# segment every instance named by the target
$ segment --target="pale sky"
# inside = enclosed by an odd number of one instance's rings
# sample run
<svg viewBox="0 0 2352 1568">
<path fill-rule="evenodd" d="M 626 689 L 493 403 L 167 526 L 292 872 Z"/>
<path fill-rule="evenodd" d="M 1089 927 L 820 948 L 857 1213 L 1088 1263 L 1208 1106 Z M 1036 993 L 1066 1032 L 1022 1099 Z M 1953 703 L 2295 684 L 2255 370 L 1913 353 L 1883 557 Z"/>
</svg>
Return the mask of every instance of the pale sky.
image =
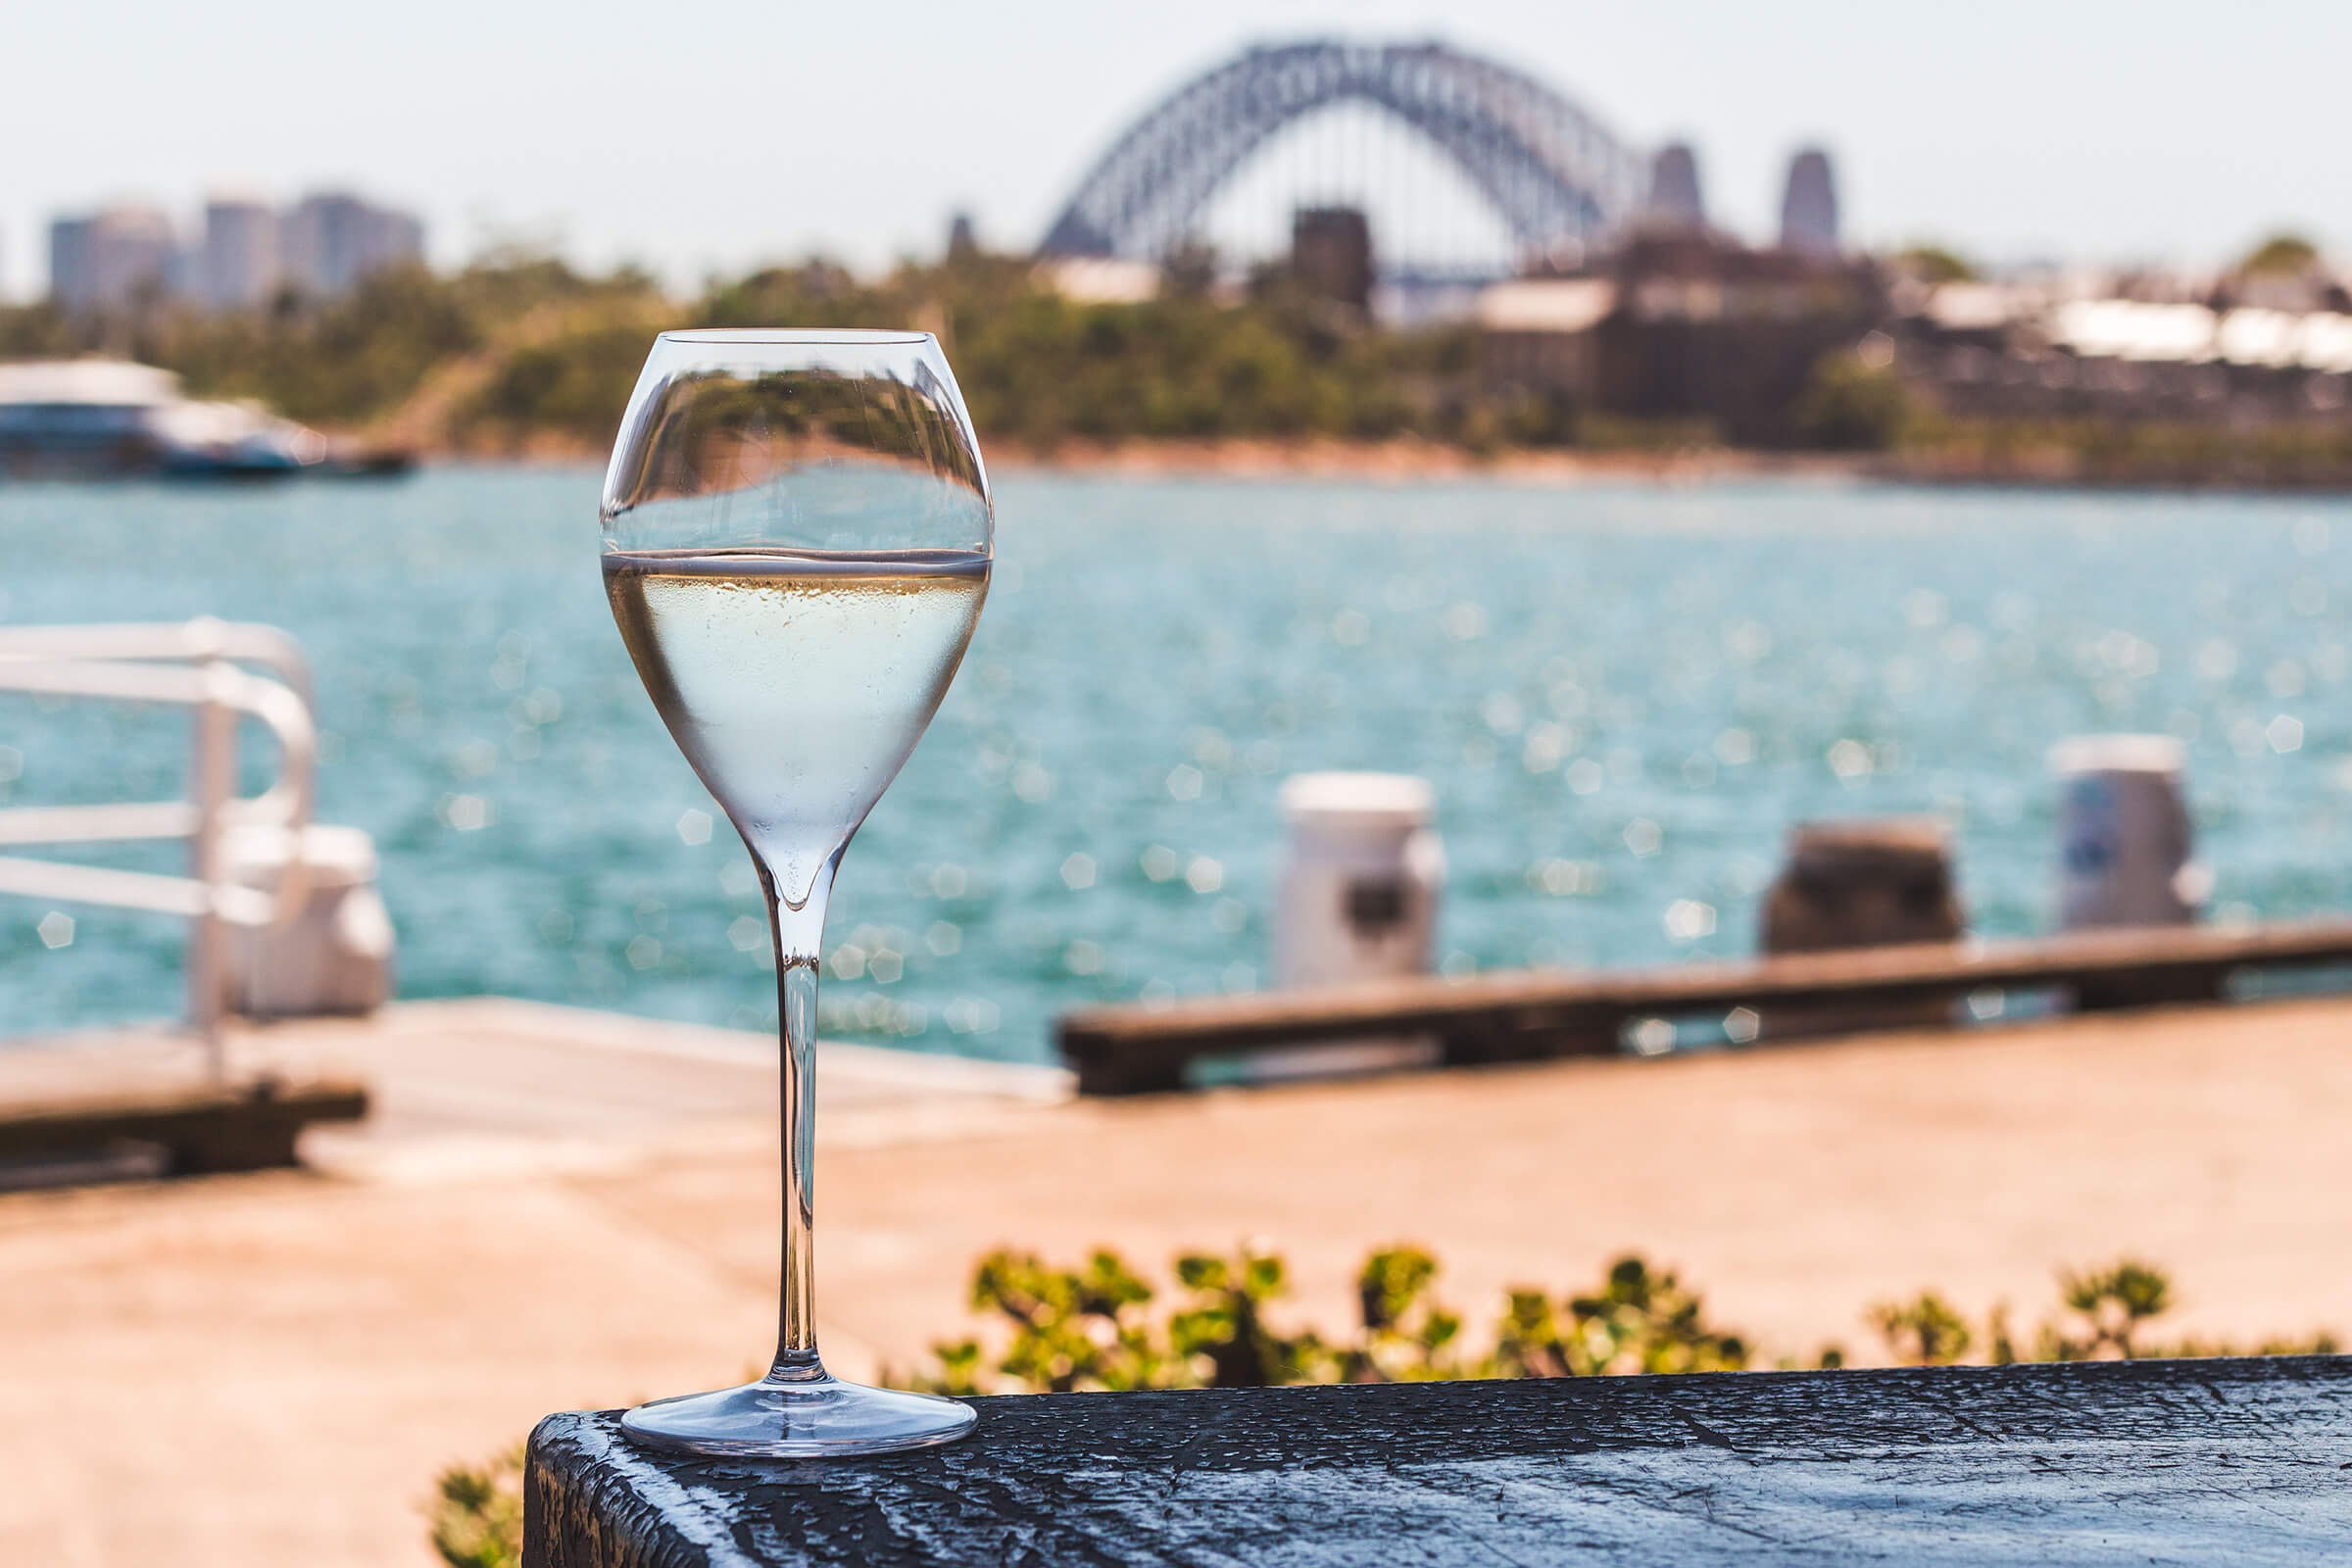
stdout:
<svg viewBox="0 0 2352 1568">
<path fill-rule="evenodd" d="M 2218 262 L 2280 223 L 2352 242 L 2352 141 L 2341 113 L 2352 6 L 2309 0 L 2191 7 L 2173 0 L 1979 0 L 1969 7 L 1829 0 L 1650 0 L 1639 6 L 1534 1 L 1202 0 L 1154 7 L 1075 0 L 808 4 L 803 0 L 662 0 L 658 4 L 413 0 L 390 6 L 266 0 L 171 7 L 154 0 L 19 1 L 0 27 L 0 290 L 21 298 L 44 286 L 49 216 L 131 196 L 188 216 L 209 188 L 238 188 L 284 200 L 319 184 L 349 185 L 424 215 L 436 263 L 455 264 L 497 235 L 551 241 L 591 267 L 633 258 L 680 282 L 819 248 L 863 267 L 939 248 L 950 212 L 968 206 L 991 244 L 1030 246 L 1098 151 L 1151 101 L 1254 41 L 1335 34 L 1372 40 L 1441 37 L 1544 77 L 1632 144 L 1693 140 L 1714 217 L 1755 237 L 1768 232 L 1788 151 L 1818 139 L 1838 157 L 1850 236 L 1870 243 L 1937 237 L 1986 259 Z"/>
</svg>

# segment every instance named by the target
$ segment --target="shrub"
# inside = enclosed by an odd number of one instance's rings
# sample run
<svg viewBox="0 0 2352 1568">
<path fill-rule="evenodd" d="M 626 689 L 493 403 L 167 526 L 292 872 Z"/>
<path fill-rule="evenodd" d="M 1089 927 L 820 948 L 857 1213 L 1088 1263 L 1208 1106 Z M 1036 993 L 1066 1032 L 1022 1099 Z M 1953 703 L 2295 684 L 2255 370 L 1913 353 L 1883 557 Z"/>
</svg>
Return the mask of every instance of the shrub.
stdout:
<svg viewBox="0 0 2352 1568">
<path fill-rule="evenodd" d="M 1840 351 L 1827 355 L 1817 364 L 1797 412 L 1797 426 L 1802 439 L 1813 448 L 1837 451 L 1886 451 L 1897 445 L 1912 417 L 1910 394 L 1892 365 L 1871 365 L 1856 351 Z"/>
<path fill-rule="evenodd" d="M 2333 1335 L 2323 1332 L 2299 1338 L 2268 1338 L 2251 1348 L 2196 1339 L 2155 1344 L 2143 1338 L 2145 1327 L 2176 1304 L 2170 1277 L 2154 1265 L 2127 1256 L 2106 1267 L 2059 1274 L 2061 1311 L 2038 1326 L 2029 1351 L 2021 1353 L 2002 1304 L 1989 1311 L 1981 1334 L 1943 1298 L 1931 1290 L 1906 1302 L 1878 1304 L 1866 1315 L 1897 1359 L 1909 1365 L 1949 1364 L 1963 1359 L 1981 1342 L 1991 1364 L 2175 1356 L 2218 1356 L 2332 1353 L 2339 1348 Z"/>
<path fill-rule="evenodd" d="M 450 1466 L 437 1478 L 435 1497 L 429 1507 L 431 1544 L 449 1568 L 518 1568 L 521 1558 L 521 1494 L 522 1450 L 516 1447 L 479 1466 Z"/>
<path fill-rule="evenodd" d="M 1614 1262 L 1597 1294 L 1565 1298 L 1556 1309 L 1540 1290 L 1511 1290 L 1490 1376 L 1544 1377 L 1739 1370 L 1747 1366 L 1750 1352 L 1743 1339 L 1706 1324 L 1699 1296 L 1685 1289 L 1673 1272 L 1652 1270 L 1641 1257 L 1629 1255 Z"/>
<path fill-rule="evenodd" d="M 1617 1259 L 1594 1292 L 1553 1299 L 1540 1289 L 1513 1290 L 1489 1355 L 1468 1355 L 1462 1345 L 1463 1320 L 1436 1299 L 1437 1260 L 1417 1248 L 1396 1247 L 1371 1253 L 1357 1274 L 1357 1321 L 1349 1336 L 1331 1341 L 1310 1328 L 1285 1333 L 1270 1310 L 1288 1294 L 1288 1270 L 1282 1258 L 1246 1248 L 1231 1257 L 1196 1252 L 1175 1259 L 1175 1279 L 1189 1297 L 1158 1325 L 1152 1318 L 1152 1288 L 1113 1251 L 1098 1250 L 1078 1269 L 1056 1269 L 1029 1253 L 993 1252 L 974 1273 L 973 1305 L 1000 1318 L 1000 1348 L 992 1360 L 977 1337 L 936 1345 L 935 1367 L 916 1376 L 917 1386 L 950 1394 L 1422 1381 L 1482 1376 L 1574 1376 L 1628 1372 L 1729 1370 L 1749 1364 L 1745 1340 L 1707 1323 L 1699 1297 L 1636 1255 Z"/>
</svg>

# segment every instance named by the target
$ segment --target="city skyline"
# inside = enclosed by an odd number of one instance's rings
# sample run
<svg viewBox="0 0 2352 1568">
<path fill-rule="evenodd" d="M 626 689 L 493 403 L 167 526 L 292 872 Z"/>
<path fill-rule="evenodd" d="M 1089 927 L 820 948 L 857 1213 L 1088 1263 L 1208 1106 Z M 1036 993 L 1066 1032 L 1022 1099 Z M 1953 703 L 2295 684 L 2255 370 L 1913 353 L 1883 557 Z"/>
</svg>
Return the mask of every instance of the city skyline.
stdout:
<svg viewBox="0 0 2352 1568">
<path fill-rule="evenodd" d="M 47 299 L 73 315 L 121 310 L 150 299 L 179 301 L 210 310 L 260 310 L 286 288 L 320 300 L 341 296 L 373 271 L 424 257 L 425 228 L 416 216 L 379 206 L 347 190 L 314 191 L 280 209 L 247 195 L 214 194 L 193 222 L 174 222 L 168 211 L 142 204 L 122 204 L 55 217 L 48 225 Z"/>
<path fill-rule="evenodd" d="M 424 218 L 441 267 L 502 239 L 554 244 L 584 267 L 640 261 L 675 284 L 819 250 L 865 268 L 939 249 L 951 212 L 973 212 L 983 243 L 1026 250 L 1106 142 L 1157 96 L 1255 40 L 1324 34 L 1368 38 L 1441 37 L 1538 74 L 1643 151 L 1679 139 L 1695 146 L 1718 220 L 1752 239 L 1775 231 L 1781 169 L 1798 145 L 1820 143 L 1836 157 L 1848 234 L 1863 245 L 1936 239 L 1990 260 L 2215 265 L 2279 225 L 2334 240 L 2352 204 L 2352 159 L 2328 126 L 2328 63 L 2352 43 L 2352 19 L 2313 4 L 2278 4 L 2198 33 L 2149 25 L 2146 11 L 2099 0 L 2060 11 L 1996 0 L 1960 25 L 1798 0 L 1769 16 L 1690 0 L 1628 15 L 1560 16 L 1524 0 L 1482 0 L 1437 21 L 1426 7 L 1205 1 L 1177 16 L 1099 15 L 1068 0 L 1034 0 L 1015 18 L 921 4 L 882 16 L 763 12 L 740 0 L 687 0 L 664 52 L 584 16 L 557 28 L 544 9 L 422 0 L 414 26 L 388 36 L 277 0 L 247 0 L 230 11 L 281 45 L 265 60 L 239 51 L 246 28 L 151 16 L 118 0 L 21 21 L 18 79 L 0 107 L 0 133 L 20 154 L 0 213 L 0 293 L 22 300 L 46 287 L 42 238 L 50 218 L 130 196 L 182 213 L 224 185 L 286 200 L 321 184 L 357 184 Z M 792 127 L 854 125 L 856 142 L 813 146 Z"/>
</svg>

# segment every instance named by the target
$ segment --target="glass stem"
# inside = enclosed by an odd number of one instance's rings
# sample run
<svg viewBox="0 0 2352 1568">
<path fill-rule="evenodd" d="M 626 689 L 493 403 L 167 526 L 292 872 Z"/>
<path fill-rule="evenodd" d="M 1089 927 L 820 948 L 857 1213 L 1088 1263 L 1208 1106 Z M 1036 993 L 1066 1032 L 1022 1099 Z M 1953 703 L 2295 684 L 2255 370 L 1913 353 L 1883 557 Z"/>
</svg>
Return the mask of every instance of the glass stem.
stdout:
<svg viewBox="0 0 2352 1568">
<path fill-rule="evenodd" d="M 775 878 L 758 856 L 754 857 L 769 907 L 776 959 L 780 1031 L 783 1194 L 780 1324 L 777 1349 L 768 1382 L 808 1382 L 825 1377 L 818 1355 L 813 1309 L 813 1194 L 814 1054 L 818 970 L 828 898 L 840 858 L 838 850 L 817 871 L 805 898 L 797 906 L 780 896 Z"/>
</svg>

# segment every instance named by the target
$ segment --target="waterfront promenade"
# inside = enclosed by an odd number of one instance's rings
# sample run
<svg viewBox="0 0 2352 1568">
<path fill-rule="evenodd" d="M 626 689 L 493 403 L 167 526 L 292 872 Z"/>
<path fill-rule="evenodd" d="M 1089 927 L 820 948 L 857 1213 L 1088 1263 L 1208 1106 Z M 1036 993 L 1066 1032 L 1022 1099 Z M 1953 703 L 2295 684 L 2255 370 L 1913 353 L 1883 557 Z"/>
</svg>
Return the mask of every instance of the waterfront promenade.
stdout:
<svg viewBox="0 0 2352 1568">
<path fill-rule="evenodd" d="M 1777 1353 L 1807 1353 L 1831 1338 L 1872 1359 L 1866 1305 L 1936 1285 L 1973 1314 L 2005 1298 L 2026 1327 L 2053 1300 L 2052 1270 L 2136 1252 L 2170 1270 L 2184 1301 L 2169 1332 L 2241 1339 L 2352 1326 L 2352 1262 L 2328 1242 L 2352 1172 L 2351 1002 L 2322 1001 L 2071 1019 L 1963 1035 L 1890 1036 L 1667 1061 L 1587 1061 L 1113 1102 L 1067 1101 L 1051 1074 L 840 1050 L 824 1065 L 819 1189 L 820 1332 L 837 1371 L 865 1376 L 962 1330 L 969 1265 L 1004 1243 L 1065 1258 L 1107 1242 L 1162 1281 L 1171 1252 L 1255 1239 L 1297 1265 L 1299 1314 L 1335 1331 L 1348 1322 L 1350 1274 L 1370 1247 L 1404 1239 L 1438 1251 L 1443 1298 L 1481 1325 L 1509 1282 L 1583 1287 L 1627 1249 L 1683 1270 L 1719 1317 Z M 158 1562 L 243 1568 L 429 1563 L 421 1509 L 437 1468 L 514 1445 L 542 1413 L 709 1386 L 749 1374 L 772 1336 L 775 1134 L 768 1051 L 759 1040 L 503 1002 L 401 1005 L 371 1024 L 297 1025 L 239 1041 L 245 1053 L 333 1054 L 377 1079 L 377 1123 L 312 1133 L 313 1170 L 0 1199 L 0 1378 L 21 1417 L 0 1438 L 0 1560 L 74 1567 Z"/>
</svg>

